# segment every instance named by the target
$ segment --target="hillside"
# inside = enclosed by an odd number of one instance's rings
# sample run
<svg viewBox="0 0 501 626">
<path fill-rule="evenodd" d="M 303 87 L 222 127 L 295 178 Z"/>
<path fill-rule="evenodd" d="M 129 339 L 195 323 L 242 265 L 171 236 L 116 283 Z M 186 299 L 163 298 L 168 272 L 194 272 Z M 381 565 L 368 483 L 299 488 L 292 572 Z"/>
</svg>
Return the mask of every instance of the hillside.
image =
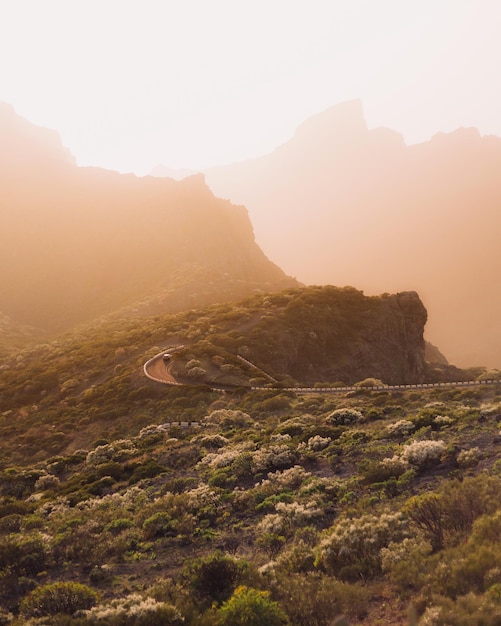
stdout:
<svg viewBox="0 0 501 626">
<path fill-rule="evenodd" d="M 216 198 L 199 175 L 180 182 L 168 179 L 142 178 L 99 169 L 77 167 L 55 133 L 35 126 L 17 116 L 11 107 L 1 104 L 0 113 L 0 280 L 2 287 L 2 313 L 15 323 L 54 332 L 60 332 L 103 315 L 127 309 L 127 314 L 150 314 L 171 311 L 242 297 L 259 291 L 271 291 L 297 284 L 266 258 L 255 242 L 252 227 L 244 207 Z"/>
<path fill-rule="evenodd" d="M 229 354 L 242 356 L 277 381 L 284 383 L 310 385 L 317 383 L 352 383 L 371 377 L 395 384 L 423 382 L 426 374 L 423 332 L 427 313 L 417 294 L 410 292 L 380 297 L 368 297 L 354 288 L 312 287 L 256 297 L 227 312 L 217 309 L 206 312 L 197 319 L 197 340 L 183 350 L 173 355 L 175 373 L 185 377 L 185 368 L 176 366 L 178 360 L 185 361 L 184 353 L 194 354 L 202 363 L 202 368 L 208 367 L 204 356 L 209 347 L 226 350 Z M 239 378 L 240 384 L 245 384 L 245 378 Z M 200 382 L 213 382 L 209 377 Z M 221 373 L 216 371 L 216 383 Z M 232 382 L 223 376 L 221 381 Z"/>
<path fill-rule="evenodd" d="M 239 626 L 242 614 L 252 616 L 251 625 L 330 626 L 338 615 L 346 614 L 351 625 L 408 624 L 408 611 L 437 626 L 499 623 L 499 542 L 501 385 L 399 392 L 362 388 L 348 393 L 299 395 L 278 389 L 252 391 L 241 386 L 231 393 L 216 393 L 204 385 L 166 386 L 148 380 L 141 369 L 145 361 L 159 352 L 184 344 L 183 367 L 195 373 L 194 384 L 209 360 L 227 376 L 235 375 L 235 351 L 245 335 L 248 355 L 283 377 L 285 363 L 314 378 L 354 342 L 357 349 L 346 355 L 361 355 L 362 337 L 372 357 L 384 347 L 401 368 L 410 356 L 422 358 L 425 311 L 415 293 L 367 297 L 353 289 L 318 287 L 253 297 L 242 302 L 141 320 L 125 319 L 104 321 L 0 360 L 0 622 L 14 626 L 33 623 L 55 626 L 167 626 Z M 277 359 L 276 341 L 288 350 L 298 347 L 289 361 Z M 364 338 L 364 329 L 379 329 L 380 337 Z"/>
<path fill-rule="evenodd" d="M 496 238 L 501 228 L 501 217 L 498 209 L 501 199 L 501 186 L 498 173 L 501 165 L 501 139 L 493 136 L 481 137 L 475 129 L 462 129 L 446 134 L 437 134 L 430 141 L 407 147 L 398 132 L 383 128 L 369 129 L 365 123 L 361 102 L 355 101 L 338 105 L 306 121 L 289 141 L 264 157 L 206 170 L 207 182 L 215 193 L 247 206 L 258 238 L 264 250 L 288 272 L 307 284 L 352 285 L 368 293 L 395 292 L 412 289 L 419 293 L 430 315 L 427 338 L 440 347 L 451 363 L 464 367 L 476 365 L 501 366 L 501 300 L 494 288 L 501 265 L 501 258 Z"/>
<path fill-rule="evenodd" d="M 136 320 L 132 318 L 106 321 L 66 335 L 46 344 L 32 347 L 3 360 L 0 371 L 0 410 L 4 415 L 4 429 L 1 433 L 0 451 L 4 459 L 13 458 L 18 462 L 26 455 L 44 458 L 49 454 L 76 448 L 75 437 L 87 446 L 95 434 L 93 422 L 107 422 L 120 432 L 141 424 L 144 419 L 141 400 L 143 393 L 149 394 L 150 384 L 143 375 L 142 366 L 148 357 L 169 346 L 185 346 L 172 356 L 175 376 L 197 385 L 215 382 L 245 387 L 256 383 L 269 384 L 271 378 L 279 384 L 354 383 L 368 377 L 382 378 L 384 383 L 422 382 L 426 374 L 423 335 L 426 312 L 417 295 L 412 293 L 367 297 L 352 288 L 311 287 L 257 296 L 232 304 L 223 304 L 172 315 Z M 62 418 L 67 426 L 55 434 L 48 425 Z M 165 393 L 154 385 L 154 398 Z M 251 362 L 255 369 L 241 360 L 240 355 Z"/>
</svg>

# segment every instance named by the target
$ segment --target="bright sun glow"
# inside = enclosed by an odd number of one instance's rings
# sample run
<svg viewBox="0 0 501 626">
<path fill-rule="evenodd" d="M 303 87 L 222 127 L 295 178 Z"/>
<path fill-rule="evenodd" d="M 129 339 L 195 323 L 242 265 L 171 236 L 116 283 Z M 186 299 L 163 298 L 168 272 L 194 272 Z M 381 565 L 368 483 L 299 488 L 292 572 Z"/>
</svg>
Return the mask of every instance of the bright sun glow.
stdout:
<svg viewBox="0 0 501 626">
<path fill-rule="evenodd" d="M 501 19 L 501 2 L 494 0 L 46 0 L 2 0 L 0 4 L 0 99 L 13 105 L 17 112 L 33 122 L 57 130 L 79 163 L 144 174 L 156 165 L 195 169 L 263 154 L 288 139 L 303 119 L 346 99 L 361 98 L 369 127 L 385 125 L 403 133 L 408 143 L 427 140 L 436 131 L 450 131 L 460 126 L 477 126 L 482 133 L 501 135 L 501 92 L 498 86 L 501 44 L 497 30 Z"/>
</svg>

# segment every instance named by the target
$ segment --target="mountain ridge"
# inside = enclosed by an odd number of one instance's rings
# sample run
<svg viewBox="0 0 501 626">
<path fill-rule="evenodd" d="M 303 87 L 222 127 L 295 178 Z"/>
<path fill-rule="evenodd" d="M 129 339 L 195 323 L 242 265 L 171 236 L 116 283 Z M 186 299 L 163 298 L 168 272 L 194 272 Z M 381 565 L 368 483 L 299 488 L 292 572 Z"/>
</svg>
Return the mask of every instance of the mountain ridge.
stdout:
<svg viewBox="0 0 501 626">
<path fill-rule="evenodd" d="M 16 322 L 58 332 L 100 316 L 133 306 L 139 310 L 141 300 L 153 298 L 157 292 L 170 292 L 169 310 L 175 309 L 176 287 L 183 287 L 170 277 L 178 275 L 181 268 L 203 268 L 207 274 L 206 287 L 213 281 L 212 303 L 229 297 L 231 283 L 235 286 L 235 298 L 250 294 L 257 289 L 271 290 L 297 284 L 266 257 L 255 241 L 252 225 L 245 207 L 217 198 L 207 186 L 202 173 L 180 181 L 123 174 L 98 168 L 78 167 L 69 158 L 56 133 L 35 126 L 17 116 L 11 107 L 0 107 L 0 182 L 2 186 L 0 209 L 1 244 L 0 251 L 0 277 L 3 287 L 2 311 Z M 205 305 L 211 300 L 206 293 L 202 300 Z"/>
<path fill-rule="evenodd" d="M 501 227 L 501 218 L 497 209 L 501 200 L 501 187 L 497 173 L 501 164 L 501 138 L 480 135 L 477 129 L 459 129 L 450 133 L 438 133 L 429 141 L 407 146 L 399 133 L 385 128 L 368 129 L 358 100 L 333 107 L 302 124 L 290 140 L 263 157 L 205 170 L 208 183 L 215 193 L 246 204 L 262 247 L 288 272 L 307 284 L 351 284 L 369 293 L 417 290 L 431 315 L 427 336 L 445 352 L 451 361 L 461 366 L 481 365 L 496 366 L 501 362 L 501 315 L 501 300 L 492 291 L 501 262 L 495 235 Z M 342 125 L 343 116 L 347 117 L 346 127 Z"/>
</svg>

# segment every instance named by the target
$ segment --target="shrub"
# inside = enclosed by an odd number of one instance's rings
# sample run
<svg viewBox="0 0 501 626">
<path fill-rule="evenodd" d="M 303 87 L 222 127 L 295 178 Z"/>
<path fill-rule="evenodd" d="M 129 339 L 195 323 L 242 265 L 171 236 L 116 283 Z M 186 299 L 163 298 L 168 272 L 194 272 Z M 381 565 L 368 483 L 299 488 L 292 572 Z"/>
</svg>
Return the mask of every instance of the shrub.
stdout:
<svg viewBox="0 0 501 626">
<path fill-rule="evenodd" d="M 177 609 L 170 604 L 158 601 L 150 597 L 144 598 L 137 594 L 132 594 L 122 598 L 113 600 L 107 603 L 101 604 L 83 612 L 89 623 L 102 622 L 107 626 L 182 626 L 184 619 Z"/>
<path fill-rule="evenodd" d="M 47 474 L 40 477 L 35 483 L 34 487 L 36 491 L 42 491 L 50 489 L 57 486 L 60 482 L 59 478 L 51 474 Z"/>
<path fill-rule="evenodd" d="M 121 532 L 134 526 L 134 522 L 128 518 L 119 518 L 114 520 L 113 520 L 105 526 L 104 531 L 107 531 L 114 535 L 120 534 Z"/>
<path fill-rule="evenodd" d="M 174 536 L 176 533 L 176 528 L 177 524 L 167 512 L 160 511 L 145 520 L 142 527 L 144 532 L 145 539 L 152 539 L 156 537 L 169 536 Z"/>
<path fill-rule="evenodd" d="M 253 454 L 252 463 L 252 469 L 256 472 L 275 469 L 286 468 L 294 464 L 297 458 L 297 452 L 285 444 L 276 444 L 261 448 Z"/>
<path fill-rule="evenodd" d="M 319 435 L 314 436 L 309 438 L 307 444 L 308 448 L 313 451 L 320 451 L 326 448 L 330 443 L 332 441 L 330 437 L 323 437 Z"/>
<path fill-rule="evenodd" d="M 420 441 L 416 441 L 403 447 L 401 458 L 406 461 L 411 465 L 420 469 L 439 462 L 441 456 L 445 449 L 445 443 L 441 440 L 424 440 Z"/>
<path fill-rule="evenodd" d="M 409 518 L 425 535 L 435 550 L 439 550 L 443 548 L 446 538 L 450 541 L 456 541 L 467 534 L 472 527 L 476 519 L 485 514 L 491 514 L 498 510 L 501 493 L 501 482 L 498 477 L 481 474 L 475 477 L 468 478 L 461 482 L 457 481 L 449 481 L 441 485 L 440 489 L 435 492 L 415 496 L 405 503 L 403 511 Z"/>
<path fill-rule="evenodd" d="M 478 463 L 480 458 L 480 451 L 478 447 L 475 447 L 468 450 L 462 450 L 457 456 L 457 462 L 460 468 L 465 468 L 473 467 L 479 464 Z"/>
<path fill-rule="evenodd" d="M 446 522 L 446 518 L 444 502 L 440 495 L 436 493 L 425 493 L 412 498 L 405 504 L 404 511 L 408 517 L 424 534 L 430 542 L 434 551 L 442 549 L 444 544 Z"/>
<path fill-rule="evenodd" d="M 250 425 L 254 422 L 249 415 L 240 410 L 224 409 L 216 409 L 209 414 L 205 419 L 211 423 L 219 424 L 222 428 L 243 427 Z"/>
<path fill-rule="evenodd" d="M 38 534 L 34 536 L 20 537 L 7 536 L 0 541 L 0 571 L 8 571 L 19 576 L 33 576 L 44 570 L 47 564 L 48 556 L 47 550 L 42 539 Z"/>
<path fill-rule="evenodd" d="M 363 420 L 363 416 L 361 412 L 355 409 L 349 408 L 340 408 L 335 410 L 326 417 L 326 422 L 330 424 L 341 425 L 348 425 L 356 423 Z"/>
<path fill-rule="evenodd" d="M 415 430 L 415 426 L 412 422 L 408 420 L 402 419 L 387 426 L 386 430 L 388 437 L 407 437 Z"/>
<path fill-rule="evenodd" d="M 219 603 L 229 598 L 248 567 L 246 561 L 240 561 L 224 555 L 220 552 L 216 552 L 205 557 L 198 558 L 188 564 L 185 571 L 191 586 L 195 593 L 199 598 L 218 602 Z"/>
<path fill-rule="evenodd" d="M 222 605 L 218 612 L 221 626 L 284 626 L 290 623 L 284 612 L 278 604 L 270 599 L 269 592 L 259 590 L 243 586 L 239 586 L 235 591 L 229 600 Z"/>
<path fill-rule="evenodd" d="M 20 611 L 23 616 L 28 617 L 38 617 L 51 616 L 60 613 L 72 615 L 79 610 L 90 609 L 97 601 L 97 594 L 95 590 L 83 584 L 71 582 L 59 582 L 40 586 L 35 589 L 26 596 L 21 604 Z"/>
<path fill-rule="evenodd" d="M 260 486 L 268 492 L 280 491 L 283 489 L 298 489 L 303 483 L 307 479 L 311 477 L 311 473 L 307 472 L 302 466 L 296 465 L 287 469 L 268 473 L 268 477 L 260 483 Z"/>
<path fill-rule="evenodd" d="M 383 514 L 379 516 L 364 515 L 356 519 L 344 519 L 337 523 L 321 543 L 317 561 L 330 572 L 341 578 L 349 578 L 353 576 L 366 575 L 372 576 L 381 570 L 381 550 L 393 542 L 401 541 L 406 535 L 405 523 L 400 513 L 394 514 Z"/>
<path fill-rule="evenodd" d="M 291 573 L 283 574 L 278 572 L 278 578 L 273 590 L 294 626 L 329 626 L 343 623 L 336 620 L 339 615 L 344 614 L 358 621 L 366 615 L 369 598 L 369 592 L 367 588 L 358 583 L 354 584 L 343 582 L 319 572 L 308 572 L 306 573 Z"/>
</svg>

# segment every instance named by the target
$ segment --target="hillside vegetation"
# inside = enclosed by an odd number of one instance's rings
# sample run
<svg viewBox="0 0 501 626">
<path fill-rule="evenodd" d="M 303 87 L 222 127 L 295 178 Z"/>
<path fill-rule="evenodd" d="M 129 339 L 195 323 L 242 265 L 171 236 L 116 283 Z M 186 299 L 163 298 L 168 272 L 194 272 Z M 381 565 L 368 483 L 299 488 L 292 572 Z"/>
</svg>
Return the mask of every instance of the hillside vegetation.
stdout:
<svg viewBox="0 0 501 626">
<path fill-rule="evenodd" d="M 244 387 L 245 377 L 286 376 L 274 363 L 275 343 L 300 346 L 291 362 L 325 376 L 327 355 L 302 346 L 313 331 L 335 355 L 355 342 L 359 354 L 364 329 L 396 319 L 387 303 L 400 301 L 396 295 L 368 299 L 354 289 L 312 288 L 262 296 L 238 303 L 143 320 L 113 320 L 0 360 L 0 607 L 0 623 L 67 625 L 271 625 L 328 626 L 342 613 L 353 624 L 407 624 L 409 612 L 424 625 L 501 624 L 499 523 L 501 495 L 500 454 L 501 386 L 397 392 L 366 389 L 334 395 L 298 394 L 274 388 L 252 391 Z M 173 362 L 193 384 L 211 374 L 242 377 L 233 392 L 219 393 L 202 384 L 169 387 L 145 379 L 141 365 L 157 352 L 184 344 Z M 264 370 L 260 374 L 237 358 L 244 333 L 249 354 Z M 327 331 L 330 327 L 339 329 L 335 343 Z M 412 295 L 413 311 L 422 311 Z"/>
<path fill-rule="evenodd" d="M 172 373 L 182 381 L 197 384 L 219 383 L 245 387 L 272 384 L 352 383 L 370 376 L 383 378 L 383 382 L 421 382 L 424 375 L 424 345 L 422 334 L 426 313 L 416 294 L 402 294 L 395 296 L 367 297 L 353 288 L 313 287 L 253 297 L 236 305 L 227 304 L 144 320 L 124 319 L 106 321 L 4 359 L 0 367 L 0 410 L 3 414 L 0 430 L 0 449 L 3 459 L 45 458 L 49 454 L 90 444 L 101 428 L 109 436 L 119 437 L 151 420 L 164 401 L 166 391 L 145 378 L 141 367 L 149 357 L 170 346 L 185 346 L 173 354 Z M 171 392 L 179 395 L 179 403 L 168 410 L 174 420 L 187 395 L 208 395 L 196 388 Z M 184 419 L 199 419 L 204 411 L 203 404 L 201 410 L 188 412 Z M 152 407 L 144 400 L 151 397 Z"/>
</svg>

